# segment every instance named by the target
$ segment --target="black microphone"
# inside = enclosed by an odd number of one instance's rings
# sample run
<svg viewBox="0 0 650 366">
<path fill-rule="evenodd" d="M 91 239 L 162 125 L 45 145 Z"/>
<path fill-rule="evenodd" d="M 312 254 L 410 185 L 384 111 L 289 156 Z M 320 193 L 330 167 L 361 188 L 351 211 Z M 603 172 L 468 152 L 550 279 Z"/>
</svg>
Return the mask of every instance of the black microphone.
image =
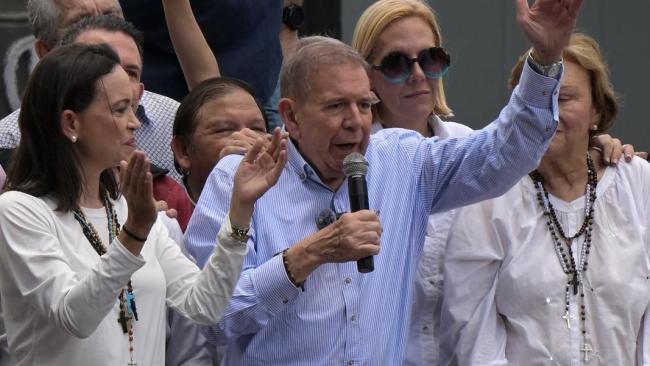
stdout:
<svg viewBox="0 0 650 366">
<path fill-rule="evenodd" d="M 368 169 L 368 162 L 362 154 L 358 153 L 352 153 L 345 157 L 343 161 L 343 169 L 345 174 L 348 179 L 348 188 L 351 212 L 369 209 L 367 186 L 365 176 Z M 372 272 L 374 268 L 373 256 L 368 256 L 357 261 L 358 271 L 362 273 Z"/>
</svg>

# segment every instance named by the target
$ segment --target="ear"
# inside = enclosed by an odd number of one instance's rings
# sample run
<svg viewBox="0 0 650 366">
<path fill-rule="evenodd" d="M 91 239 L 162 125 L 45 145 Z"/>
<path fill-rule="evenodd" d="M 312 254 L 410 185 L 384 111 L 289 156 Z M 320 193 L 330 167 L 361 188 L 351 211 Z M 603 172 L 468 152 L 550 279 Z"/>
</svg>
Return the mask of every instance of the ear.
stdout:
<svg viewBox="0 0 650 366">
<path fill-rule="evenodd" d="M 70 140 L 74 142 L 81 134 L 81 125 L 77 114 L 70 110 L 64 110 L 61 114 L 60 122 L 62 131 L 65 136 Z"/>
<path fill-rule="evenodd" d="M 133 104 L 137 107 L 143 95 L 145 88 L 144 84 L 140 82 L 139 85 L 138 94 L 134 96 Z"/>
<path fill-rule="evenodd" d="M 592 111 L 592 128 L 593 130 L 597 130 L 601 121 L 602 116 L 600 112 L 594 107 Z"/>
<path fill-rule="evenodd" d="M 300 139 L 300 127 L 296 115 L 297 114 L 296 107 L 297 106 L 296 102 L 288 98 L 281 98 L 278 104 L 278 112 L 284 122 L 285 128 L 289 133 L 292 138 L 298 140 Z"/>
<path fill-rule="evenodd" d="M 179 136 L 173 136 L 171 143 L 171 148 L 173 152 L 174 158 L 182 169 L 189 172 L 191 168 L 191 160 L 188 152 L 188 148 Z"/>
<path fill-rule="evenodd" d="M 42 59 L 51 49 L 40 39 L 36 39 L 34 44 L 34 48 L 39 59 Z"/>
</svg>

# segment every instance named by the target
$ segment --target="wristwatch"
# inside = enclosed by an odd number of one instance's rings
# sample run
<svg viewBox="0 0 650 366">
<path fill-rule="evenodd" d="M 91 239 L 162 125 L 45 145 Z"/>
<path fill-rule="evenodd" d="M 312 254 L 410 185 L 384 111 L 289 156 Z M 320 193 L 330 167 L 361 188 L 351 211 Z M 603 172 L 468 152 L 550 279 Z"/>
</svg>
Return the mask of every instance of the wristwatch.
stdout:
<svg viewBox="0 0 650 366">
<path fill-rule="evenodd" d="M 286 25 L 293 30 L 297 30 L 301 28 L 304 22 L 304 12 L 302 6 L 294 4 L 290 4 L 283 9 L 283 13 L 282 22 Z"/>
<path fill-rule="evenodd" d="M 562 69 L 563 60 L 561 60 L 548 65 L 544 65 L 538 62 L 533 56 L 531 51 L 530 51 L 527 58 L 530 66 L 537 72 L 542 75 L 548 77 L 557 79 Z"/>
<path fill-rule="evenodd" d="M 247 242 L 250 237 L 248 234 L 249 230 L 249 228 L 240 228 L 236 227 L 231 224 L 231 227 L 232 231 L 230 235 L 232 238 L 238 241 L 243 243 L 247 243 Z"/>
</svg>

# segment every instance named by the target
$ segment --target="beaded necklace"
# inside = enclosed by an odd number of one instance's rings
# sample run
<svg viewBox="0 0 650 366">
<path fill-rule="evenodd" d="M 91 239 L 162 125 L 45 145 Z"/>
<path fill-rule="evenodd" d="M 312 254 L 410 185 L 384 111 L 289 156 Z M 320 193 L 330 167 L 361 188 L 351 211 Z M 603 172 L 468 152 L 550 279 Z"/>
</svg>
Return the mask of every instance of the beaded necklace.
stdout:
<svg viewBox="0 0 650 366">
<path fill-rule="evenodd" d="M 121 290 L 118 297 L 120 310 L 118 320 L 123 332 L 128 335 L 130 362 L 126 365 L 131 366 L 138 366 L 133 360 L 133 354 L 134 350 L 133 345 L 133 320 L 137 321 L 138 317 L 134 294 L 131 280 L 129 280 L 126 288 Z M 97 253 L 101 256 L 107 252 L 107 248 L 102 242 L 94 226 L 88 221 L 81 210 L 78 208 L 73 211 L 74 217 L 79 223 L 85 236 Z M 112 242 L 119 233 L 120 227 L 113 205 L 108 198 L 108 194 L 104 192 L 104 200 L 108 223 L 109 243 Z"/>
<path fill-rule="evenodd" d="M 588 177 L 585 192 L 585 219 L 579 230 L 572 236 L 566 235 L 558 219 L 554 208 L 548 197 L 548 193 L 544 185 L 544 180 L 540 173 L 535 171 L 530 174 L 537 190 L 537 198 L 547 221 L 546 225 L 549 230 L 555 247 L 555 251 L 564 272 L 567 276 L 567 282 L 565 288 L 565 311 L 561 318 L 567 323 L 567 328 L 570 329 L 570 315 L 569 311 L 570 297 L 570 292 L 572 288 L 574 297 L 579 294 L 580 319 L 582 324 L 582 347 L 580 351 L 584 353 L 584 361 L 588 363 L 589 353 L 594 351 L 587 342 L 586 313 L 584 298 L 584 287 L 583 282 L 588 263 L 587 258 L 590 252 L 594 210 L 594 205 L 596 198 L 597 174 L 591 157 L 588 152 L 586 156 Z M 581 248 L 577 267 L 570 243 L 584 234 L 584 242 Z"/>
</svg>

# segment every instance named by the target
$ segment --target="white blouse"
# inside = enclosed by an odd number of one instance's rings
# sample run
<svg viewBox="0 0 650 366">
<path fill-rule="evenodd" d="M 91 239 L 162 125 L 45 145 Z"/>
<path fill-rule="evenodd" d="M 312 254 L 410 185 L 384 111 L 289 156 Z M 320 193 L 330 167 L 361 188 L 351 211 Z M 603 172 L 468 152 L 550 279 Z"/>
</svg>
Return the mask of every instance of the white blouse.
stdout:
<svg viewBox="0 0 650 366">
<path fill-rule="evenodd" d="M 451 230 L 445 262 L 445 282 L 442 319 L 441 354 L 446 364 L 477 365 L 650 365 L 650 325 L 645 317 L 650 303 L 650 165 L 636 157 L 630 164 L 622 163 L 616 168 L 607 168 L 597 187 L 592 241 L 584 283 L 588 352 L 583 349 L 578 297 L 571 290 L 569 325 L 565 317 L 565 288 L 567 278 L 562 269 L 531 179 L 527 176 L 503 196 L 461 209 Z M 583 197 L 569 203 L 549 195 L 559 220 L 568 236 L 577 232 L 585 217 Z M 583 235 L 571 243 L 576 258 L 584 241 Z"/>
<path fill-rule="evenodd" d="M 153 226 L 140 256 L 133 256 L 116 238 L 110 245 L 106 254 L 100 258 L 91 246 L 72 214 L 55 211 L 54 200 L 37 198 L 20 192 L 8 192 L 0 195 L 0 289 L 3 312 L 11 356 L 16 365 L 126 365 L 129 361 L 128 340 L 117 320 L 119 311 L 118 294 L 131 278 L 140 321 L 134 322 L 134 360 L 139 365 L 164 365 L 165 355 L 166 304 L 195 321 L 206 325 L 215 323 L 219 320 L 237 282 L 247 248 L 229 236 L 230 225 L 224 225 L 218 235 L 219 245 L 203 271 L 183 255 L 178 245 L 170 238 L 164 225 L 158 220 Z M 84 209 L 84 213 L 96 229 L 104 243 L 108 242 L 107 217 L 103 209 Z M 114 203 L 119 223 L 125 223 L 127 216 L 127 202 L 122 197 Z"/>
</svg>

